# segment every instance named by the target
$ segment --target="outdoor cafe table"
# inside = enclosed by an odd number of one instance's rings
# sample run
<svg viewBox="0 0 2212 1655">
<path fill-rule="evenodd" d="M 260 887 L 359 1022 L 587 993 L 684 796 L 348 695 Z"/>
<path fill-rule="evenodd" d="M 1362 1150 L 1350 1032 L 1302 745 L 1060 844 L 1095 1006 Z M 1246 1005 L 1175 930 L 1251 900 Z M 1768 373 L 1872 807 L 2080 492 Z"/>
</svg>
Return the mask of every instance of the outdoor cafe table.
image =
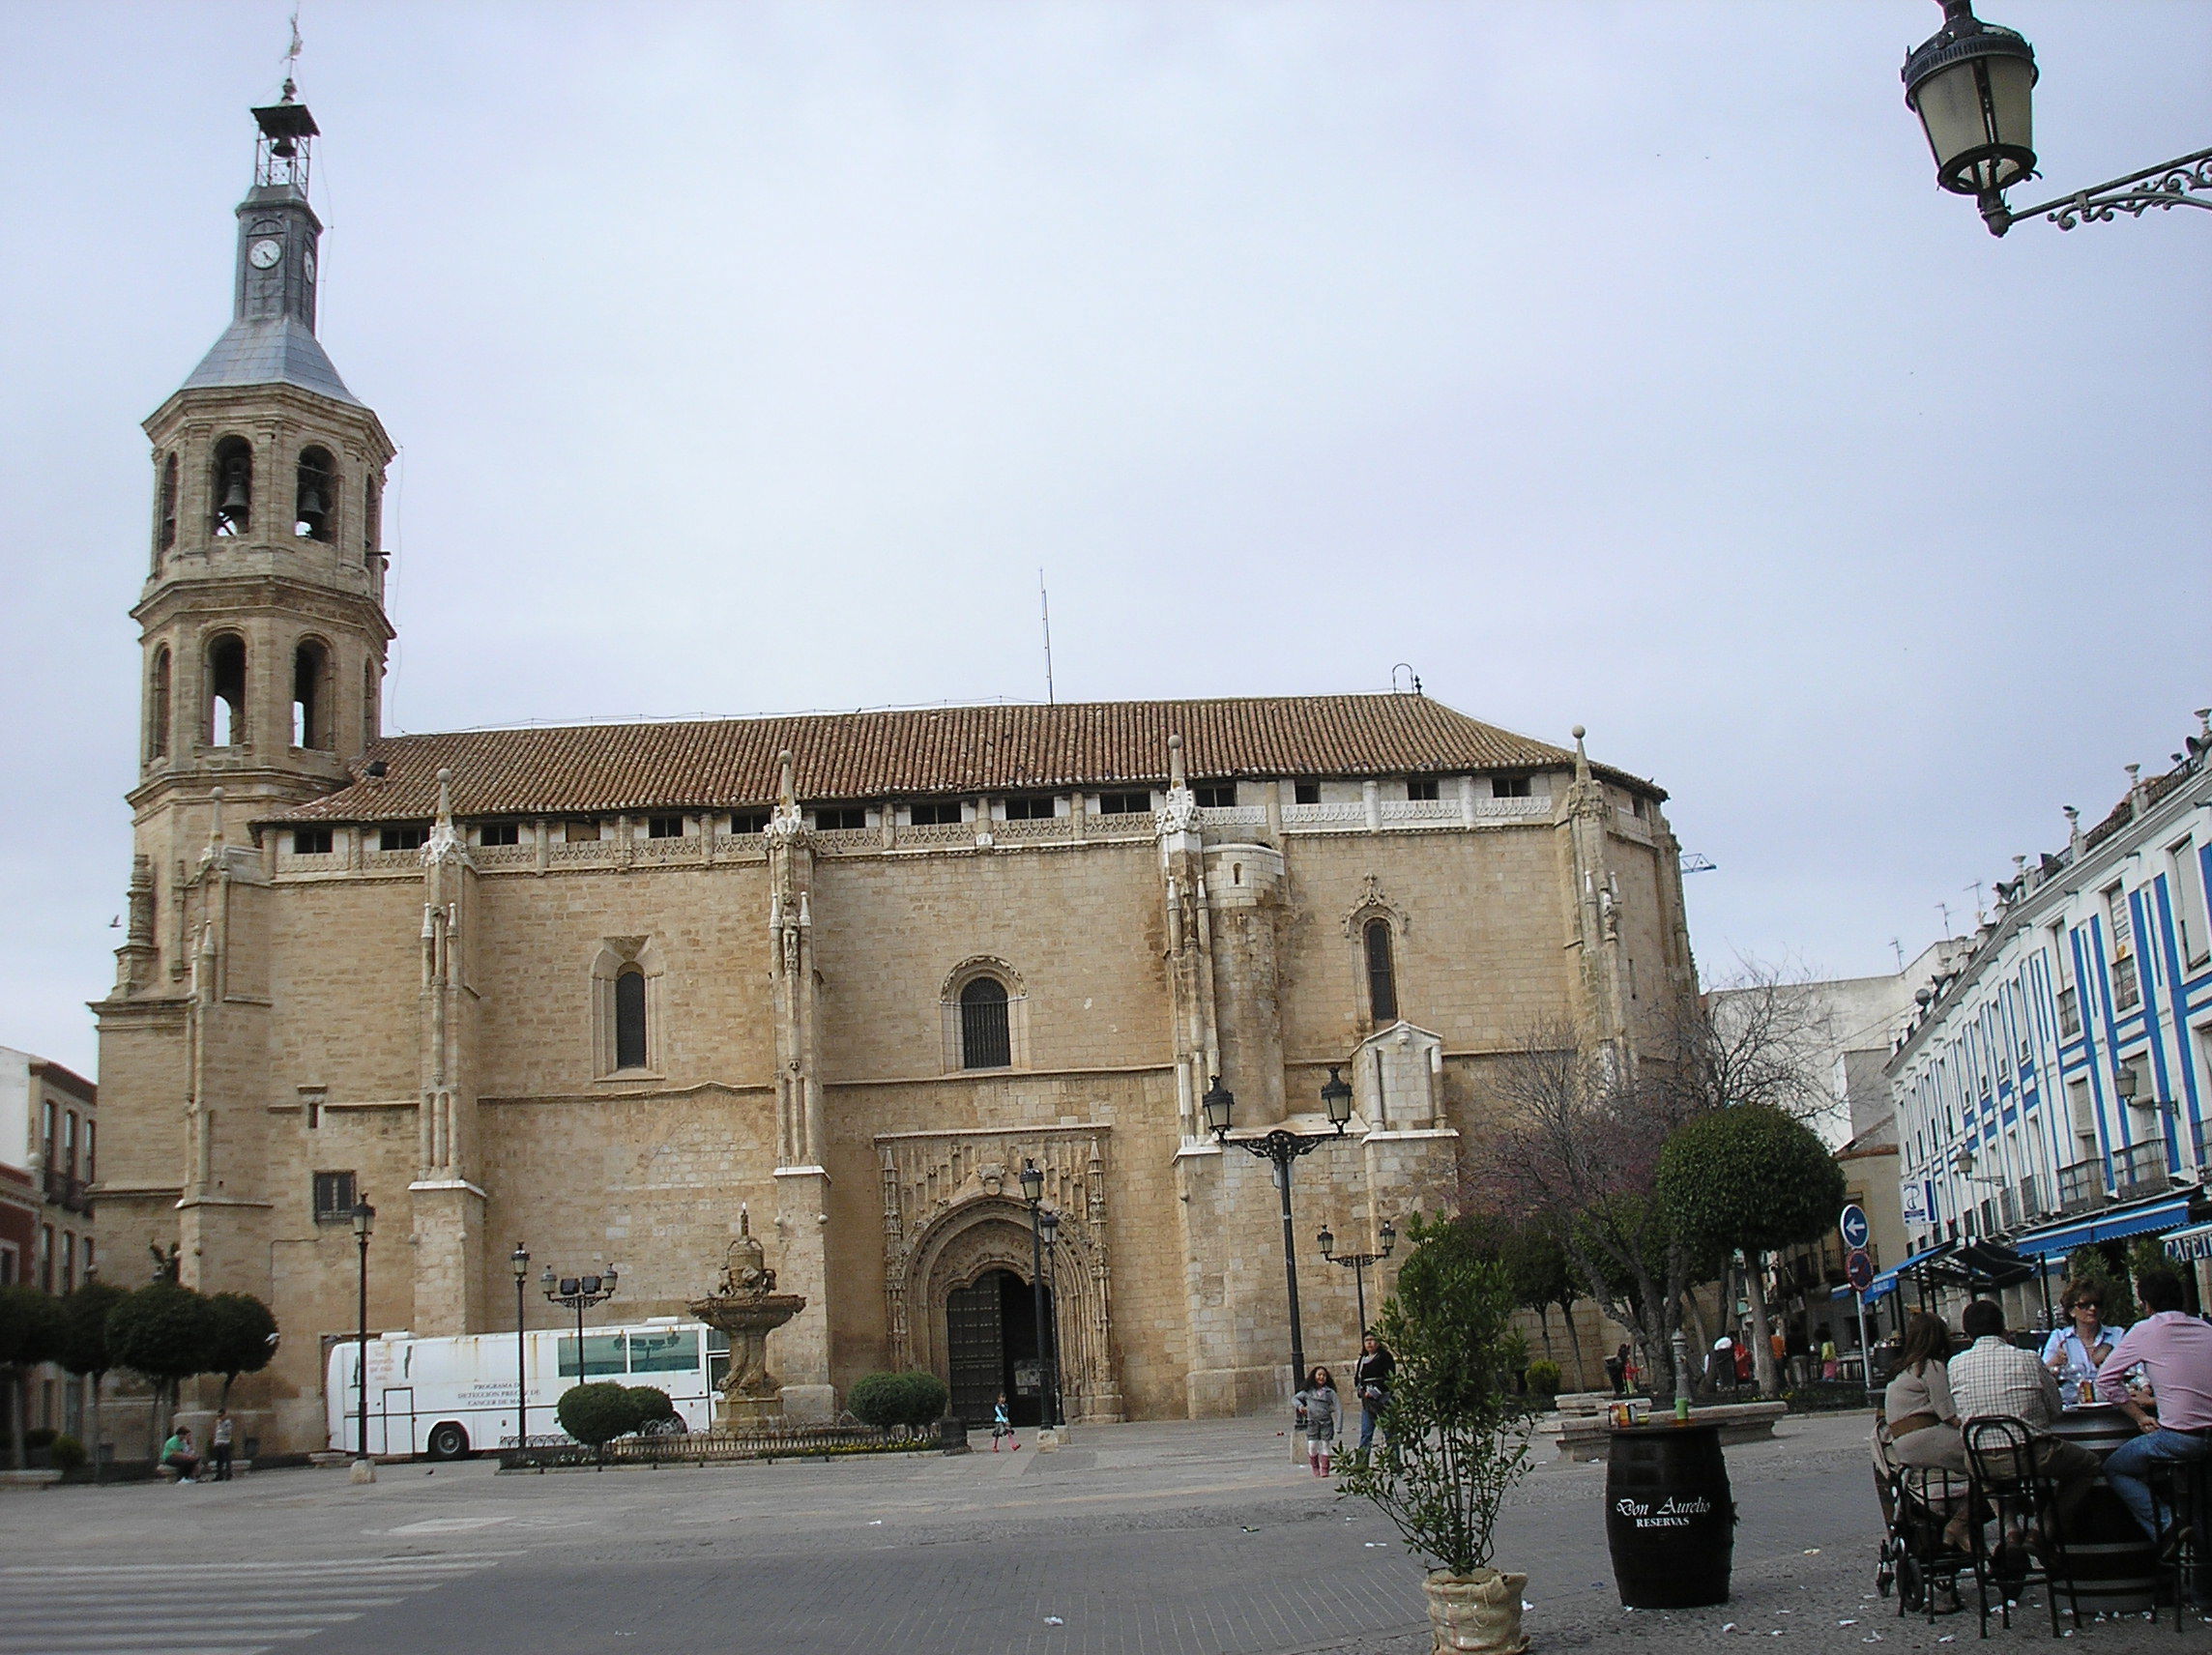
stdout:
<svg viewBox="0 0 2212 1655">
<path fill-rule="evenodd" d="M 2095 1597 L 2094 1609 L 2139 1611 L 2154 1608 L 2159 1573 L 2155 1549 L 2101 1474 L 2065 1529 L 2066 1549 L 2078 1587 L 2084 1598 Z M 2093 1452 L 2101 1460 L 2139 1434 L 2133 1420 L 2117 1407 L 2100 1403 L 2067 1408 L 2053 1434 Z"/>
</svg>

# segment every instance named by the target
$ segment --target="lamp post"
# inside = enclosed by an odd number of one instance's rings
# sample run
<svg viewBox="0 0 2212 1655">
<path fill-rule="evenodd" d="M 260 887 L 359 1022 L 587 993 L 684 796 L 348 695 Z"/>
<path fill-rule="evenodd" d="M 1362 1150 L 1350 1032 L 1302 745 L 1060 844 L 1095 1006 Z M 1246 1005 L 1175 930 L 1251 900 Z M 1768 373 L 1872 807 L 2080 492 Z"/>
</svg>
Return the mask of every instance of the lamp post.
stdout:
<svg viewBox="0 0 2212 1655">
<path fill-rule="evenodd" d="M 1205 1124 L 1221 1146 L 1233 1145 L 1272 1163 L 1280 1201 L 1290 1321 L 1291 1356 L 1295 1388 L 1303 1388 L 1307 1380 L 1295 1267 L 1291 1187 L 1293 1162 L 1329 1141 L 1325 1136 L 1295 1134 L 1278 1127 L 1258 1138 L 1231 1139 L 1229 1135 L 1236 1099 L 1216 1075 L 1202 1101 Z M 1321 1094 L 1336 1138 L 1342 1138 L 1351 1116 L 1353 1092 L 1333 1066 Z"/>
<path fill-rule="evenodd" d="M 518 1403 L 516 1443 L 518 1451 L 527 1447 L 527 1387 L 526 1365 L 525 1292 L 531 1256 L 519 1239 L 509 1257 L 516 1295 L 517 1363 Z"/>
<path fill-rule="evenodd" d="M 547 1264 L 540 1277 L 540 1286 L 547 1300 L 574 1310 L 576 1325 L 577 1380 L 580 1384 L 588 1377 L 584 1341 L 584 1311 L 614 1296 L 618 1289 L 619 1271 L 611 1263 L 603 1273 L 571 1277 L 557 1277 L 552 1267 Z"/>
<path fill-rule="evenodd" d="M 2002 237 L 2014 222 L 2043 215 L 2066 231 L 2085 221 L 2110 221 L 2117 211 L 2139 218 L 2148 210 L 2187 206 L 2212 210 L 2212 150 L 2204 150 L 2015 212 L 2004 201 L 2003 190 L 2036 176 L 2030 106 L 2038 73 L 2031 45 L 2019 32 L 1975 18 L 1970 0 L 1943 0 L 1944 27 L 1909 54 L 1901 72 L 1907 103 L 1920 118 L 1936 165 L 1938 186 L 1946 191 L 1974 196 L 1992 235 Z"/>
<path fill-rule="evenodd" d="M 1051 1422 L 1056 1430 L 1063 1429 L 1065 1425 L 1058 1347 L 1057 1321 L 1060 1305 L 1057 1291 L 1056 1247 L 1060 1216 L 1057 1209 L 1047 1207 L 1039 1210 L 1038 1219 L 1052 1309 L 1047 1319 L 1042 1339 L 1045 1362 L 1046 1393 L 1050 1400 Z"/>
<path fill-rule="evenodd" d="M 357 1457 L 351 1475 L 356 1483 L 374 1482 L 374 1469 L 367 1445 L 368 1393 L 366 1363 L 367 1326 L 367 1254 L 376 1210 L 364 1197 L 359 1198 L 350 1215 L 359 1252 L 357 1349 L 357 1378 L 359 1385 Z"/>
<path fill-rule="evenodd" d="M 1051 1392 L 1045 1377 L 1049 1371 L 1045 1354 L 1048 1335 L 1045 1300 L 1043 1247 L 1046 1221 L 1042 1202 L 1045 1178 L 1042 1169 L 1026 1157 L 1019 1177 L 1024 1200 L 1031 1212 L 1033 1236 L 1033 1312 L 1040 1367 L 1039 1394 L 1040 1429 L 1051 1430 L 1055 1424 Z M 1050 1221 L 1057 1227 L 1056 1212 Z"/>
<path fill-rule="evenodd" d="M 1324 1260 L 1354 1269 L 1358 1327 L 1362 1339 L 1369 1330 L 1365 1308 L 1363 1279 L 1364 1269 L 1391 1257 L 1396 1236 L 1394 1225 L 1386 1218 L 1380 1227 L 1380 1252 L 1337 1254 L 1333 1251 L 1335 1236 L 1325 1226 L 1320 1232 L 1317 1239 Z"/>
</svg>

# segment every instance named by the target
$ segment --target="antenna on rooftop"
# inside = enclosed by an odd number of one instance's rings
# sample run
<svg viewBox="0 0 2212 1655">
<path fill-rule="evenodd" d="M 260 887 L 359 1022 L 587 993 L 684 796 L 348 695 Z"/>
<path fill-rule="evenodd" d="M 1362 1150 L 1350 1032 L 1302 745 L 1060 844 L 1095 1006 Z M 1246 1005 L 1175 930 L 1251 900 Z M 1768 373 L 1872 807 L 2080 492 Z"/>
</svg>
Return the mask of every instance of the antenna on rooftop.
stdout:
<svg viewBox="0 0 2212 1655">
<path fill-rule="evenodd" d="M 1891 944 L 1896 959 L 1898 972 L 1901 975 L 1906 964 L 1903 953 L 1901 940 L 1893 937 Z"/>
<path fill-rule="evenodd" d="M 1047 682 L 1048 705 L 1056 705 L 1049 615 L 1049 598 L 1042 567 L 1038 569 L 1043 644 Z"/>
</svg>

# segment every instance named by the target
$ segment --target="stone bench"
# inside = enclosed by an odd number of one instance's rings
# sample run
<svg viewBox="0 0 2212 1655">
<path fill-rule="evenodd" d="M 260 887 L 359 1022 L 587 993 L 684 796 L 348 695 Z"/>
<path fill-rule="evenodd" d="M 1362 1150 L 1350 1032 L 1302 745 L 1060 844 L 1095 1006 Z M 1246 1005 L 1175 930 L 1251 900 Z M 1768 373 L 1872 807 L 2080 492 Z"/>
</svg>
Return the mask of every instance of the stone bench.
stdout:
<svg viewBox="0 0 2212 1655">
<path fill-rule="evenodd" d="M 1649 1398 L 1638 1395 L 1618 1396 L 1610 1391 L 1599 1392 L 1562 1393 L 1554 1398 L 1554 1408 L 1561 1416 L 1575 1417 L 1603 1416 L 1613 1405 L 1623 1402 L 1634 1403 L 1647 1409 L 1650 1405 Z"/>
<path fill-rule="evenodd" d="M 1693 1407 L 1692 1422 L 1719 1425 L 1721 1442 L 1725 1445 L 1773 1438 L 1775 1425 L 1788 1411 L 1788 1405 L 1780 1400 Z M 1593 1416 L 1563 1416 L 1555 1437 L 1559 1458 L 1570 1461 L 1597 1461 L 1609 1456 L 1612 1426 L 1603 1412 Z M 1647 1416 L 1652 1423 L 1664 1424 L 1673 1417 L 1670 1410 Z"/>
</svg>

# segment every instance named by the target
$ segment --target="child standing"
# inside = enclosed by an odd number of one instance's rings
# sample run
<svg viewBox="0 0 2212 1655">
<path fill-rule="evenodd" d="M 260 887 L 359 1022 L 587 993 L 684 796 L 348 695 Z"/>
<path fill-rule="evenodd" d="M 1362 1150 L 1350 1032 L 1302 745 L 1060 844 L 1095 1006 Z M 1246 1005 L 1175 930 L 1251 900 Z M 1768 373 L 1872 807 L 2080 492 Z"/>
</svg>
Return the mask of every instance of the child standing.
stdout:
<svg viewBox="0 0 2212 1655">
<path fill-rule="evenodd" d="M 1329 1369 L 1317 1365 L 1309 1374 L 1307 1385 L 1296 1398 L 1306 1431 L 1309 1463 L 1315 1475 L 1324 1477 L 1330 1475 L 1330 1452 L 1340 1419 L 1340 1404 Z"/>
<path fill-rule="evenodd" d="M 1018 1451 L 1019 1443 L 1009 1418 L 1005 1394 L 1001 1392 L 995 1405 L 992 1428 L 993 1453 L 999 1452 L 1002 1438 L 1012 1438 L 1011 1451 Z"/>
</svg>

